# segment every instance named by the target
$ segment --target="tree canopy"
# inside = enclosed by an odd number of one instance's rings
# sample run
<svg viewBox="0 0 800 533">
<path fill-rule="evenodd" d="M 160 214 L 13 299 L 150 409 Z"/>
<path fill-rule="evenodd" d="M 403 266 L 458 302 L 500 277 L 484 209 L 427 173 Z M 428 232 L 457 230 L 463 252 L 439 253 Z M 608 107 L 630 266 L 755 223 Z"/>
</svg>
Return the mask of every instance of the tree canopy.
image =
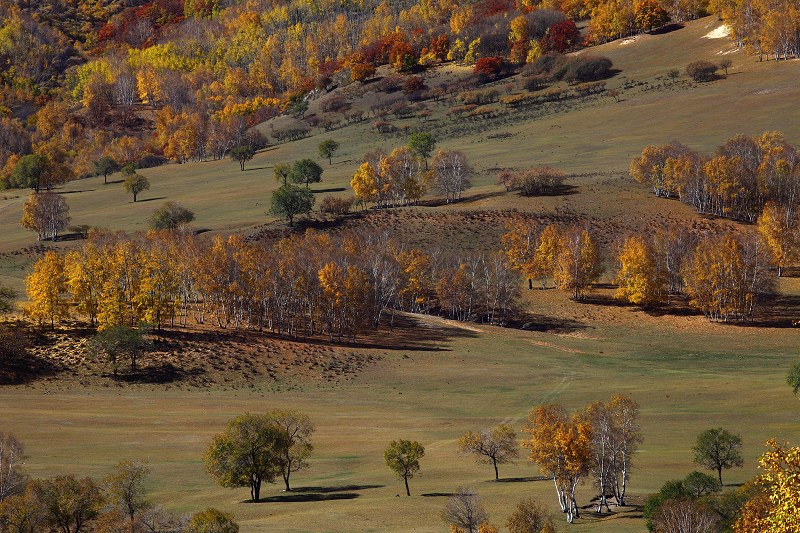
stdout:
<svg viewBox="0 0 800 533">
<path fill-rule="evenodd" d="M 274 191 L 272 195 L 270 212 L 274 215 L 284 217 L 288 220 L 290 226 L 292 226 L 296 216 L 309 213 L 312 209 L 316 198 L 310 190 L 287 184 Z"/>
<path fill-rule="evenodd" d="M 420 470 L 419 460 L 425 455 L 425 450 L 423 446 L 416 441 L 412 441 L 400 439 L 392 441 L 384 453 L 384 458 L 387 465 L 398 477 L 404 481 L 407 496 L 410 496 L 410 492 L 408 480 L 414 477 Z"/>
<path fill-rule="evenodd" d="M 741 436 L 733 434 L 722 428 L 707 429 L 699 434 L 695 445 L 692 449 L 694 454 L 694 462 L 717 472 L 720 484 L 722 484 L 722 470 L 731 468 L 735 466 L 742 467 L 745 462 L 741 454 L 742 441 Z"/>
</svg>

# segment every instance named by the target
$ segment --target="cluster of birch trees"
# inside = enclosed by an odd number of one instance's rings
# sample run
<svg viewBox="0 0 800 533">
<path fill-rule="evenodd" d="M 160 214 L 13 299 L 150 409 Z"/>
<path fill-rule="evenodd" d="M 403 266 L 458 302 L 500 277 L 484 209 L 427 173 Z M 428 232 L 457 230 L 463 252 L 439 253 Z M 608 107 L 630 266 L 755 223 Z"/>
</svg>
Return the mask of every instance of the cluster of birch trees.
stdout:
<svg viewBox="0 0 800 533">
<path fill-rule="evenodd" d="M 768 201 L 786 209 L 789 221 L 795 218 L 800 197 L 800 156 L 795 148 L 786 141 L 781 132 L 767 132 L 757 137 L 738 135 L 729 139 L 712 155 L 700 154 L 677 142 L 656 146 L 645 146 L 640 157 L 633 159 L 630 166 L 630 174 L 637 181 L 651 186 L 657 196 L 678 199 L 694 207 L 697 212 L 752 222 L 758 218 Z"/>
<path fill-rule="evenodd" d="M 94 231 L 82 247 L 65 253 L 49 251 L 36 263 L 26 282 L 29 303 L 26 310 L 31 319 L 52 324 L 73 314 L 85 318 L 102 329 L 117 325 L 133 326 L 145 322 L 157 328 L 170 324 L 186 325 L 189 319 L 216 324 L 220 328 L 252 328 L 292 336 L 326 335 L 331 341 L 354 340 L 358 333 L 379 325 L 386 310 L 433 312 L 441 309 L 454 318 L 499 323 L 508 319 L 518 297 L 518 278 L 502 254 L 482 254 L 458 259 L 405 247 L 382 234 L 345 234 L 334 236 L 312 231 L 289 237 L 271 245 L 250 242 L 237 235 L 206 240 L 181 230 L 129 235 L 120 232 Z"/>
</svg>

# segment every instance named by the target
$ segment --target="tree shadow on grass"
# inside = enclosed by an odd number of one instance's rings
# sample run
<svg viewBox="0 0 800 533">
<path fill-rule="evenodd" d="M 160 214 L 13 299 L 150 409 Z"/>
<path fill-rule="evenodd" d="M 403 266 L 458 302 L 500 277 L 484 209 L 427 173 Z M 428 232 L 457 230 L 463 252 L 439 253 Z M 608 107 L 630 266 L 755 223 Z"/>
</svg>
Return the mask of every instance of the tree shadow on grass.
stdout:
<svg viewBox="0 0 800 533">
<path fill-rule="evenodd" d="M 462 205 L 493 198 L 505 195 L 507 191 L 503 190 L 504 191 L 489 192 L 463 196 L 460 200 L 447 204 L 446 199 L 444 198 L 436 198 L 419 202 L 418 206 L 429 207 L 439 207 L 447 205 Z"/>
<path fill-rule="evenodd" d="M 124 372 L 117 375 L 116 380 L 122 382 L 130 384 L 168 384 L 182 381 L 188 378 L 200 376 L 201 372 L 194 370 L 187 370 L 176 366 L 170 363 L 162 363 L 164 364 L 141 367 L 134 371 Z"/>
<path fill-rule="evenodd" d="M 335 187 L 337 188 L 315 189 L 310 189 L 312 193 L 316 194 L 327 193 L 342 192 L 346 190 L 344 187 Z"/>
<path fill-rule="evenodd" d="M 429 493 L 425 493 L 421 494 L 421 496 L 426 497 L 450 497 L 455 495 L 455 493 L 449 492 L 431 492 Z"/>
<path fill-rule="evenodd" d="M 372 484 L 362 485 L 350 485 L 345 485 L 324 487 L 318 486 L 298 487 L 291 490 L 290 493 L 320 493 L 324 494 L 342 492 L 349 492 L 386 487 L 383 485 Z"/>
<path fill-rule="evenodd" d="M 137 203 L 142 203 L 155 201 L 162 200 L 166 199 L 168 197 L 155 197 L 153 198 L 149 198 L 137 200 L 136 204 Z"/>
<path fill-rule="evenodd" d="M 284 494 L 262 498 L 257 502 L 247 502 L 250 503 L 287 503 L 310 502 L 330 501 L 341 500 L 348 500 L 360 497 L 360 494 L 352 492 L 313 493 L 295 493 L 293 492 Z"/>
<path fill-rule="evenodd" d="M 544 476 L 529 476 L 527 477 L 519 477 L 505 478 L 501 478 L 497 480 L 491 480 L 491 482 L 496 483 L 522 483 L 542 481 L 550 481 L 551 478 Z"/>
<path fill-rule="evenodd" d="M 589 326 L 576 320 L 536 314 L 526 314 L 508 322 L 507 327 L 529 331 L 557 333 L 569 333 L 585 329 Z"/>
</svg>

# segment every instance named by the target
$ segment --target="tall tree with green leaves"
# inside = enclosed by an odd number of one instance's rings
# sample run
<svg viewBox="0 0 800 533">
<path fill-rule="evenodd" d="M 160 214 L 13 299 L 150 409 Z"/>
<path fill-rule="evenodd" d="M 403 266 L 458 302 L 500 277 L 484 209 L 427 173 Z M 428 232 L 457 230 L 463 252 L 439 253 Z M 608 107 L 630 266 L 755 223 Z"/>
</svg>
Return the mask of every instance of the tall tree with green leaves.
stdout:
<svg viewBox="0 0 800 533">
<path fill-rule="evenodd" d="M 742 440 L 740 435 L 732 434 L 721 427 L 704 431 L 698 435 L 696 444 L 692 449 L 694 453 L 694 462 L 717 472 L 720 484 L 722 484 L 722 470 L 731 468 L 735 466 L 742 467 L 744 462 L 741 452 Z"/>
<path fill-rule="evenodd" d="M 436 146 L 436 138 L 431 132 L 418 132 L 410 135 L 409 140 L 409 147 L 420 157 L 424 160 L 426 171 L 428 168 L 428 160 L 431 156 Z"/>
<path fill-rule="evenodd" d="M 96 175 L 102 175 L 104 179 L 104 184 L 107 184 L 107 177 L 111 174 L 120 170 L 119 164 L 112 158 L 108 156 L 104 156 L 93 163 L 94 169 Z"/>
<path fill-rule="evenodd" d="M 315 201 L 313 194 L 310 190 L 287 184 L 274 191 L 272 195 L 270 212 L 274 215 L 286 218 L 292 227 L 294 219 L 297 215 L 309 213 L 312 209 Z"/>
<path fill-rule="evenodd" d="M 398 477 L 404 481 L 407 496 L 410 496 L 410 492 L 408 480 L 414 477 L 420 470 L 419 460 L 425 455 L 425 449 L 418 441 L 400 440 L 391 441 L 389 446 L 384 453 L 385 461 L 387 465 Z"/>
<path fill-rule="evenodd" d="M 231 158 L 239 162 L 241 171 L 245 171 L 245 163 L 253 158 L 255 154 L 255 150 L 250 146 L 245 145 L 236 147 L 231 150 Z"/>
<path fill-rule="evenodd" d="M 302 159 L 294 162 L 289 175 L 289 179 L 295 183 L 304 183 L 308 188 L 311 183 L 319 183 L 323 172 L 323 168 L 313 160 L 309 159 Z"/>
<path fill-rule="evenodd" d="M 123 187 L 126 192 L 133 195 L 133 201 L 136 202 L 138 194 L 146 190 L 150 190 L 150 184 L 148 179 L 144 176 L 137 173 L 133 173 L 126 178 L 123 182 Z"/>
<path fill-rule="evenodd" d="M 259 501 L 262 482 L 273 483 L 280 472 L 280 450 L 286 444 L 284 435 L 268 416 L 248 413 L 236 417 L 229 421 L 225 431 L 213 437 L 204 458 L 207 471 L 220 486 L 227 487 L 249 487 L 252 502 Z"/>
<path fill-rule="evenodd" d="M 310 439 L 314 429 L 313 424 L 308 416 L 297 411 L 277 409 L 269 412 L 267 416 L 283 435 L 279 452 L 279 466 L 285 485 L 285 491 L 291 491 L 290 482 L 290 477 L 292 473 L 302 470 L 308 467 L 307 459 L 313 450 Z"/>
<path fill-rule="evenodd" d="M 329 163 L 329 166 L 332 165 L 332 158 L 334 154 L 340 147 L 339 143 L 331 139 L 328 139 L 319 144 L 318 149 L 319 154 L 320 158 L 328 159 Z"/>
</svg>

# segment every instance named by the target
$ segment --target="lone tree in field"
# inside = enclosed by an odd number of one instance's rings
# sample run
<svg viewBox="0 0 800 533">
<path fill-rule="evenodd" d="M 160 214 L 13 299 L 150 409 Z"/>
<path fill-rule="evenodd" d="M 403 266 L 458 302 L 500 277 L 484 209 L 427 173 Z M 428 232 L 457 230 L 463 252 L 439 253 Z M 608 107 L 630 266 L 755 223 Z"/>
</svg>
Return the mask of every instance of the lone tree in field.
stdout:
<svg viewBox="0 0 800 533">
<path fill-rule="evenodd" d="M 99 332 L 89 343 L 89 354 L 104 355 L 112 366 L 113 375 L 117 377 L 120 357 L 129 357 L 132 371 L 136 372 L 136 363 L 140 356 L 147 346 L 147 342 L 141 330 L 119 324 L 111 326 Z"/>
<path fill-rule="evenodd" d="M 117 464 L 114 471 L 106 480 L 107 490 L 111 501 L 119 510 L 122 514 L 128 517 L 131 529 L 133 531 L 137 515 L 151 507 L 152 503 L 146 498 L 146 490 L 144 484 L 146 479 L 150 473 L 150 469 L 145 462 L 137 460 L 124 460 Z"/>
<path fill-rule="evenodd" d="M 732 434 L 721 428 L 706 430 L 698 435 L 696 444 L 692 449 L 694 453 L 694 462 L 712 470 L 716 470 L 720 484 L 722 484 L 722 470 L 731 468 L 735 466 L 742 467 L 744 463 L 741 453 L 742 441 L 741 436 Z"/>
<path fill-rule="evenodd" d="M 418 156 L 424 160 L 426 171 L 428 168 L 428 160 L 431 156 L 436 146 L 436 140 L 433 134 L 429 132 L 418 132 L 410 135 L 409 140 L 409 146 Z"/>
<path fill-rule="evenodd" d="M 55 241 L 60 231 L 67 227 L 71 219 L 69 215 L 69 206 L 62 195 L 47 191 L 42 193 L 32 193 L 23 205 L 23 215 L 20 221 L 21 227 L 37 232 L 37 240 L 49 239 Z"/>
<path fill-rule="evenodd" d="M 212 439 L 204 459 L 207 470 L 219 485 L 226 487 L 249 487 L 252 502 L 259 501 L 262 482 L 273 483 L 280 472 L 281 459 L 280 452 L 285 443 L 283 434 L 267 415 L 256 415 L 247 413 L 234 418 L 228 422 L 226 430 Z"/>
<path fill-rule="evenodd" d="M 280 163 L 275 165 L 274 170 L 273 169 L 275 181 L 284 186 L 288 184 L 291 171 L 291 166 L 287 163 Z"/>
<path fill-rule="evenodd" d="M 510 425 L 500 424 L 488 431 L 483 431 L 477 434 L 470 432 L 465 433 L 459 440 L 458 446 L 461 452 L 476 455 L 479 462 L 492 464 L 495 472 L 495 480 L 499 480 L 498 465 L 507 463 L 519 455 L 519 448 L 516 438 L 516 433 Z"/>
<path fill-rule="evenodd" d="M 102 175 L 104 179 L 104 184 L 107 184 L 107 176 L 120 170 L 119 164 L 112 158 L 108 156 L 104 156 L 93 163 L 94 169 L 96 175 Z"/>
<path fill-rule="evenodd" d="M 312 183 L 319 183 L 323 172 L 323 168 L 313 160 L 309 159 L 301 159 L 293 163 L 289 176 L 290 181 L 298 184 L 303 183 L 308 187 Z"/>
<path fill-rule="evenodd" d="M 456 493 L 449 497 L 441 514 L 442 518 L 451 528 L 468 533 L 477 533 L 481 525 L 487 522 L 488 516 L 475 491 L 470 488 L 459 487 Z"/>
<path fill-rule="evenodd" d="M 245 163 L 253 158 L 255 154 L 255 150 L 251 147 L 246 145 L 236 147 L 231 150 L 231 158 L 239 162 L 241 171 L 245 171 Z"/>
<path fill-rule="evenodd" d="M 289 226 L 293 226 L 294 219 L 297 215 L 309 213 L 312 209 L 315 201 L 313 194 L 310 190 L 290 185 L 285 185 L 274 191 L 272 195 L 270 212 L 274 215 L 286 218 L 288 220 Z"/>
<path fill-rule="evenodd" d="M 0 502 L 13 495 L 22 491 L 27 480 L 27 476 L 23 474 L 20 468 L 23 462 L 25 456 L 22 444 L 11 434 L 5 434 L 0 431 Z"/>
<path fill-rule="evenodd" d="M 332 158 L 334 154 L 340 147 L 339 143 L 331 139 L 328 139 L 319 144 L 318 149 L 319 154 L 320 158 L 328 159 L 329 163 L 329 166 L 332 165 Z"/>
<path fill-rule="evenodd" d="M 290 492 L 290 477 L 292 473 L 308 468 L 307 458 L 313 450 L 313 446 L 310 441 L 311 436 L 314 431 L 314 427 L 309 417 L 302 413 L 290 410 L 272 410 L 267 415 L 273 425 L 281 432 L 282 436 L 278 457 L 278 463 L 285 485 L 285 490 Z"/>
<path fill-rule="evenodd" d="M 401 440 L 392 441 L 389 446 L 385 451 L 384 456 L 386 464 L 399 478 L 403 480 L 405 485 L 407 496 L 410 496 L 410 492 L 408 480 L 414 476 L 420 469 L 419 459 L 425 456 L 425 452 L 424 447 L 416 441 Z"/>
<path fill-rule="evenodd" d="M 137 202 L 137 195 L 142 192 L 150 189 L 150 184 L 146 177 L 134 172 L 135 173 L 129 175 L 123 182 L 123 187 L 126 192 L 133 195 L 133 201 Z"/>
<path fill-rule="evenodd" d="M 148 224 L 151 229 L 158 230 L 173 230 L 189 224 L 193 221 L 195 217 L 194 212 L 175 202 L 168 201 L 152 213 L 148 220 Z"/>
</svg>

